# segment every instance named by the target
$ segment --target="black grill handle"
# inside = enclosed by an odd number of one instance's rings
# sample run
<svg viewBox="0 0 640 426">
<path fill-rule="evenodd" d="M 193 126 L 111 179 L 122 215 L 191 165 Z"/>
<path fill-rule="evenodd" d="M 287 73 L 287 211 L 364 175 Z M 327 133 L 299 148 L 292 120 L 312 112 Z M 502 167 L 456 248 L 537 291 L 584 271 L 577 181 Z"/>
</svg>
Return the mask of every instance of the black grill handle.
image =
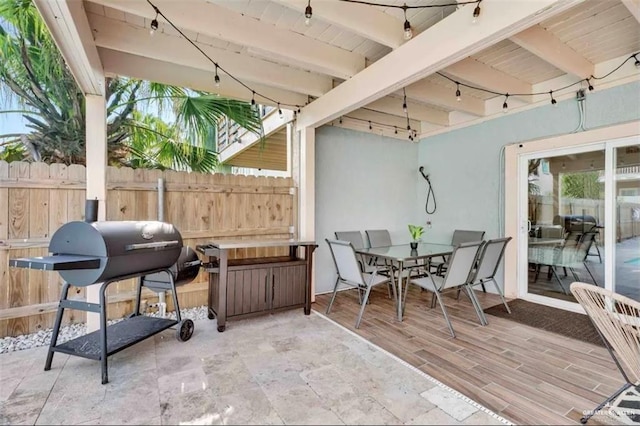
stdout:
<svg viewBox="0 0 640 426">
<path fill-rule="evenodd" d="M 179 241 L 174 240 L 172 241 L 168 241 L 152 242 L 146 243 L 130 244 L 125 246 L 125 250 L 128 251 L 147 249 L 154 249 L 170 247 L 179 245 Z"/>
</svg>

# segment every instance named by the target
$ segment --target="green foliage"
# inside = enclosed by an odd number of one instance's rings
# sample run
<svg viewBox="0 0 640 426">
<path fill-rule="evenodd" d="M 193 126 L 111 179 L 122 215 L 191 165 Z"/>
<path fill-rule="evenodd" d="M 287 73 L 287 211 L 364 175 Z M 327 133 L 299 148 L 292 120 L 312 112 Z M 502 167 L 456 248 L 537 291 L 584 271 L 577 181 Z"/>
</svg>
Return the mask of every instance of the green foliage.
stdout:
<svg viewBox="0 0 640 426">
<path fill-rule="evenodd" d="M 417 241 L 421 238 L 424 233 L 424 227 L 410 224 L 409 223 L 408 227 L 411 237 L 413 241 Z"/>
<path fill-rule="evenodd" d="M 604 190 L 604 183 L 598 181 L 599 175 L 596 171 L 571 173 L 562 175 L 562 196 L 567 198 L 588 199 L 602 199 Z"/>
<path fill-rule="evenodd" d="M 217 122 L 225 115 L 253 133 L 262 134 L 262 124 L 258 112 L 247 103 L 222 98 L 218 96 L 171 86 L 124 78 L 113 78 L 106 81 L 107 117 L 107 142 L 110 164 L 123 164 L 140 167 L 154 167 L 207 172 L 214 171 L 217 165 L 215 134 Z M 85 164 L 85 99 L 53 41 L 39 14 L 30 0 L 0 0 L 0 100 L 19 102 L 29 133 L 0 135 L 0 145 L 21 144 L 32 159 L 39 161 Z M 151 117 L 141 111 L 150 109 L 170 113 L 176 121 L 166 124 L 158 117 Z M 0 111 L 0 113 L 16 113 L 16 111 Z"/>
</svg>

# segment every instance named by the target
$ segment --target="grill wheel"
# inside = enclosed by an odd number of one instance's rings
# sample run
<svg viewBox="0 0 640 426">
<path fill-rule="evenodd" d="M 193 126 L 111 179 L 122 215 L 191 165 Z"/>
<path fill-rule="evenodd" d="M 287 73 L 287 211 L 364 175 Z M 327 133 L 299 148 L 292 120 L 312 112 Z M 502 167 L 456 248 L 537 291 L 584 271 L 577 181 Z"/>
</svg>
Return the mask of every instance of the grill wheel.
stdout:
<svg viewBox="0 0 640 426">
<path fill-rule="evenodd" d="M 194 330 L 194 322 L 190 319 L 185 319 L 180 322 L 178 328 L 176 332 L 176 337 L 178 341 L 184 342 L 189 340 L 193 334 Z"/>
</svg>

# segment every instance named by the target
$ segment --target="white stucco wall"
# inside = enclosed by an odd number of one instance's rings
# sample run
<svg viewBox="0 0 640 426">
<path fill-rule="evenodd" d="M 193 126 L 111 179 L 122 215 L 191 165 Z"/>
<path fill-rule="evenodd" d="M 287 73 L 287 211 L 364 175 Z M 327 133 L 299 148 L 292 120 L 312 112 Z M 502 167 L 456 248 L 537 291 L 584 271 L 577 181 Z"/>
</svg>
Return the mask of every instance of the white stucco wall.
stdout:
<svg viewBox="0 0 640 426">
<path fill-rule="evenodd" d="M 366 243 L 365 229 L 389 229 L 394 243 L 407 243 L 409 239 L 407 224 L 423 220 L 415 207 L 418 178 L 418 146 L 409 142 L 325 125 L 316 131 L 316 240 L 319 246 L 316 252 L 315 264 L 316 294 L 331 291 L 335 283 L 335 269 L 325 238 L 335 238 L 334 231 L 361 230 Z"/>
</svg>

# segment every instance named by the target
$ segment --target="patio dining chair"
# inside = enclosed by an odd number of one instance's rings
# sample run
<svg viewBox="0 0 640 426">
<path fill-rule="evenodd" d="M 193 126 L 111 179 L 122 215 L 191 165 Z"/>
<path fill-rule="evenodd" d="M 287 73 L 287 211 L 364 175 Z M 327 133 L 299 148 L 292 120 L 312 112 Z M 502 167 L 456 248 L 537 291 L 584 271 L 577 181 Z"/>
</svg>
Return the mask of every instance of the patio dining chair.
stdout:
<svg viewBox="0 0 640 426">
<path fill-rule="evenodd" d="M 477 263 L 477 267 L 474 271 L 474 276 L 469 285 L 472 290 L 474 286 L 483 285 L 489 282 L 492 282 L 502 301 L 508 313 L 512 313 L 507 303 L 502 290 L 495 280 L 495 276 L 502 261 L 507 244 L 511 241 L 512 237 L 506 237 L 490 240 L 485 243 L 481 252 Z M 460 291 L 458 289 L 458 297 Z"/>
<path fill-rule="evenodd" d="M 383 230 L 365 230 L 369 243 L 369 247 L 384 247 L 393 245 L 389 231 L 385 229 Z M 406 269 L 402 271 L 404 277 L 408 276 L 415 271 L 418 272 L 420 264 L 415 261 L 407 261 L 405 264 Z M 397 269 L 396 267 L 387 260 L 381 260 L 377 258 L 373 258 L 372 261 L 378 268 Z"/>
<path fill-rule="evenodd" d="M 457 229 L 453 233 L 451 243 L 452 246 L 456 246 L 463 243 L 472 242 L 482 241 L 486 231 L 461 230 Z M 442 261 L 432 260 L 430 263 L 430 268 L 433 272 L 434 269 L 437 275 L 443 275 L 446 270 L 448 266 L 449 260 L 449 256 L 443 256 Z M 485 291 L 484 286 L 483 287 L 483 291 Z"/>
<path fill-rule="evenodd" d="M 467 293 L 471 301 L 473 307 L 482 325 L 486 325 L 486 320 L 474 293 L 469 285 L 474 275 L 473 270 L 484 242 L 480 241 L 465 243 L 456 246 L 449 258 L 450 261 L 444 277 L 432 273 L 425 277 L 420 278 L 410 279 L 410 282 L 432 293 L 439 303 L 451 334 L 455 339 L 455 334 L 442 297 L 444 291 L 459 288 L 464 289 Z M 434 306 L 436 300 L 432 299 L 432 309 Z"/>
<path fill-rule="evenodd" d="M 363 249 L 365 246 L 361 231 L 336 231 L 335 236 L 337 240 L 345 241 L 349 241 L 355 249 Z M 386 266 L 370 264 L 365 257 L 360 254 L 356 253 L 361 272 L 372 273 L 377 270 L 377 273 L 381 275 L 388 275 L 388 269 Z M 390 299 L 392 296 L 391 282 L 389 279 L 388 290 L 388 295 Z M 359 294 L 360 302 L 362 302 L 362 291 L 359 289 Z"/>
<path fill-rule="evenodd" d="M 588 414 L 581 418 L 581 423 L 586 423 L 593 414 L 598 412 L 606 406 L 611 408 L 607 411 L 626 424 L 635 424 L 631 418 L 623 418 L 629 413 L 629 417 L 637 416 L 637 409 L 630 408 L 637 405 L 637 396 L 640 389 L 640 303 L 629 298 L 605 289 L 581 282 L 573 282 L 570 287 L 572 293 L 588 315 L 603 341 L 609 353 L 625 381 L 623 386 Z M 628 402 L 635 405 L 627 405 L 628 409 L 624 408 L 625 404 L 620 403 L 625 397 L 630 387 L 635 387 Z"/>
<path fill-rule="evenodd" d="M 360 291 L 364 291 L 364 296 L 361 301 L 361 307 L 356 321 L 355 328 L 359 328 L 362 317 L 370 295 L 371 290 L 374 286 L 387 283 L 390 278 L 386 276 L 378 275 L 377 269 L 370 273 L 366 273 L 361 271 L 353 245 L 349 241 L 333 240 L 326 239 L 332 255 L 338 276 L 331 299 L 326 311 L 328 315 L 335 300 L 339 284 L 342 283 L 356 288 Z M 395 286 L 392 286 L 394 297 L 397 301 Z"/>
<path fill-rule="evenodd" d="M 558 247 L 548 246 L 530 247 L 528 261 L 536 266 L 536 271 L 534 281 L 537 281 L 541 266 L 548 266 L 551 273 L 558 283 L 564 293 L 568 294 L 564 285 L 557 272 L 557 268 L 561 267 L 566 270 L 570 271 L 575 281 L 581 281 L 575 269 L 584 267 L 594 284 L 598 285 L 587 263 L 587 255 L 595 238 L 595 232 L 590 231 L 581 235 L 576 244 L 571 243 Z"/>
</svg>

